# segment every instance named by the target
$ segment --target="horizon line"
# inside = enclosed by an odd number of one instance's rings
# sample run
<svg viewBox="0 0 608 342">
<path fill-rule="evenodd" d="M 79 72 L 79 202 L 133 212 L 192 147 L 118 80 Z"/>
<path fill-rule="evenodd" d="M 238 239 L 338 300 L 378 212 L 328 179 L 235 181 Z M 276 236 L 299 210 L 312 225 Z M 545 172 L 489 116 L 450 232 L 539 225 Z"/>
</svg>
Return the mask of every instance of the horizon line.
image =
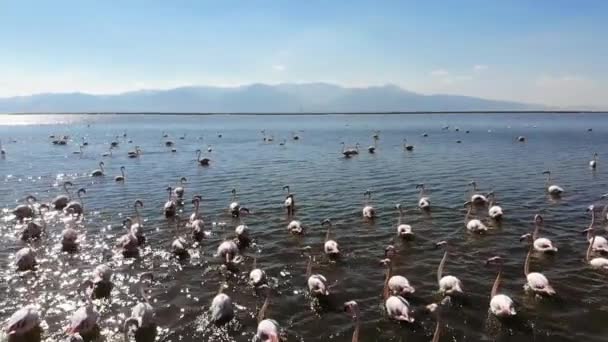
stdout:
<svg viewBox="0 0 608 342">
<path fill-rule="evenodd" d="M 608 110 L 493 110 L 489 111 L 479 110 L 468 110 L 464 111 L 376 111 L 368 112 L 364 111 L 358 112 L 160 112 L 138 111 L 123 111 L 119 112 L 107 111 L 98 112 L 94 111 L 89 112 L 85 111 L 65 112 L 14 112 L 0 113 L 0 115 L 173 115 L 177 116 L 196 115 L 202 115 L 206 116 L 215 115 L 257 115 L 261 116 L 274 115 L 372 115 L 376 114 L 387 115 L 396 115 L 411 114 L 415 115 L 434 114 L 588 114 L 608 114 Z"/>
</svg>

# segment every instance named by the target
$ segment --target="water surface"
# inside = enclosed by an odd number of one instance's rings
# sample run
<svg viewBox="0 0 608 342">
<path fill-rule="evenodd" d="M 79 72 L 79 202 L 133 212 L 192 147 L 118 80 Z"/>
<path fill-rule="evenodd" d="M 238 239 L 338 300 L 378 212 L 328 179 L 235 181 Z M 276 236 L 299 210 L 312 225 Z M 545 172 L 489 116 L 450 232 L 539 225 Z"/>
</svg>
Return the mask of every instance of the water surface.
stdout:
<svg viewBox="0 0 608 342">
<path fill-rule="evenodd" d="M 442 312 L 443 341 L 551 341 L 603 341 L 608 332 L 607 273 L 590 269 L 584 261 L 587 244 L 580 232 L 589 225 L 588 205 L 595 204 L 598 216 L 604 203 L 599 197 L 608 190 L 608 179 L 604 151 L 608 150 L 608 115 L 497 114 L 445 115 L 415 115 L 239 116 L 88 115 L 0 116 L 0 136 L 8 156 L 0 161 L 0 207 L 4 209 L 0 223 L 0 320 L 4 321 L 18 308 L 31 301 L 40 304 L 47 341 L 62 339 L 67 319 L 83 300 L 75 290 L 100 262 L 113 266 L 115 287 L 111 301 L 100 303 L 102 333 L 107 341 L 118 340 L 122 322 L 138 299 L 137 277 L 143 272 L 153 271 L 157 276 L 149 291 L 161 322 L 158 339 L 162 341 L 250 341 L 256 329 L 256 312 L 264 300 L 247 285 L 246 278 L 255 256 L 270 277 L 274 288 L 268 316 L 277 320 L 286 332 L 289 341 L 350 341 L 353 323 L 341 308 L 344 301 L 357 300 L 362 312 L 361 341 L 430 341 L 435 327 L 434 317 L 425 313 L 424 306 L 439 299 L 435 275 L 443 251 L 434 248 L 435 241 L 449 240 L 451 246 L 446 272 L 462 279 L 467 296 Z M 83 239 L 79 254 L 60 253 L 61 214 L 48 214 L 48 236 L 31 244 L 37 249 L 39 265 L 35 272 L 17 273 L 12 264 L 12 255 L 25 244 L 16 237 L 18 227 L 9 212 L 30 193 L 45 202 L 62 193 L 61 184 L 66 180 L 86 189 L 84 222 L 79 226 Z M 180 263 L 167 252 L 174 236 L 188 232 L 162 216 L 162 206 L 167 198 L 166 186 L 176 184 L 180 177 L 187 177 L 186 199 L 198 194 L 203 198 L 201 208 L 212 237 L 191 250 L 192 259 Z M 388 243 L 399 248 L 393 272 L 406 276 L 417 290 L 411 301 L 417 323 L 408 326 L 390 321 L 384 313 L 381 295 L 385 271 L 379 262 Z M 532 218 L 538 212 L 546 219 L 542 235 L 551 239 L 560 249 L 554 257 L 534 255 L 531 270 L 544 272 L 558 292 L 557 298 L 540 300 L 524 293 L 523 263 L 527 248 L 518 238 L 533 229 Z M 245 220 L 256 243 L 242 253 L 247 258 L 236 275 L 223 271 L 213 254 L 221 240 L 232 237 L 237 222 L 227 213 L 232 188 L 237 189 L 240 202 L 253 211 Z M 464 203 L 470 180 L 475 180 L 483 192 L 493 190 L 506 214 L 503 224 L 484 236 L 474 236 L 464 230 Z M 148 242 L 137 259 L 125 259 L 113 249 L 115 238 L 123 233 L 122 220 L 133 215 L 132 202 L 141 198 Z M 502 291 L 515 300 L 520 318 L 505 324 L 488 317 L 489 295 L 497 270 L 484 264 L 486 258 L 500 254 L 505 260 Z M 306 293 L 306 245 L 315 256 L 314 271 L 337 283 L 328 304 L 316 307 Z M 206 312 L 221 283 L 236 304 L 237 319 L 220 329 L 208 325 Z M 296 216 L 307 228 L 305 237 L 292 236 L 286 232 L 287 219 L 282 205 L 285 185 L 290 185 L 297 202 Z M 330 217 L 334 224 L 334 236 L 345 252 L 341 259 L 333 263 L 321 254 L 325 233 L 319 222 Z M 407 209 L 405 221 L 413 227 L 417 239 L 408 242 L 395 239 L 397 217 L 393 206 L 399 202 Z M 380 216 L 371 223 L 360 218 L 364 191 L 370 188 L 373 202 Z M 546 196 L 544 170 L 552 170 L 554 182 L 567 190 L 558 201 Z M 418 183 L 426 184 L 433 204 L 429 215 L 416 209 Z M 348 159 L 341 156 L 341 143 L 362 145 L 360 156 Z M 197 165 L 195 150 L 211 147 L 209 168 Z M 374 130 L 381 132 L 376 154 L 366 153 Z M 68 146 L 51 145 L 50 134 L 71 136 Z M 106 177 L 92 178 L 88 175 L 104 160 Z M 101 157 L 117 135 L 120 142 L 112 157 Z M 140 145 L 144 153 L 139 159 L 127 159 L 127 151 Z M 595 151 L 599 153 L 599 167 L 592 171 L 587 164 Z M 163 131 L 175 142 L 176 153 L 164 146 Z M 126 183 L 114 182 L 121 166 L 126 166 Z M 83 138 L 89 143 L 82 155 L 74 154 Z M 416 148 L 410 152 L 402 150 L 403 137 Z M 186 203 L 180 216 L 184 219 L 192 212 L 192 206 Z M 263 142 L 261 129 L 274 138 L 272 142 Z M 527 143 L 514 142 L 519 135 L 527 136 Z M 598 232 L 605 235 L 604 222 L 597 223 Z M 484 209 L 476 213 L 486 221 Z"/>
</svg>

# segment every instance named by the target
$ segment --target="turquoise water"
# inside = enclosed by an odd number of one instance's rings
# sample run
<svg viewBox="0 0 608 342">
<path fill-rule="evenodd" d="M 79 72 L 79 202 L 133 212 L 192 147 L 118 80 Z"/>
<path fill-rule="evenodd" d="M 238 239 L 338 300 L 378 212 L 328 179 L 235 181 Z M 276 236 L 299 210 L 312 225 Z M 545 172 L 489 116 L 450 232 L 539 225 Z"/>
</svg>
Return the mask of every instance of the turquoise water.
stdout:
<svg viewBox="0 0 608 342">
<path fill-rule="evenodd" d="M 4 209 L 0 223 L 0 321 L 29 301 L 40 304 L 47 341 L 62 339 L 67 319 L 82 300 L 76 290 L 98 264 L 105 263 L 114 269 L 112 300 L 100 304 L 102 336 L 109 341 L 120 339 L 119 329 L 139 293 L 135 280 L 142 272 L 151 271 L 157 276 L 150 289 L 160 322 L 158 338 L 163 341 L 250 341 L 256 329 L 255 315 L 264 300 L 246 284 L 254 256 L 270 277 L 274 293 L 267 313 L 284 327 L 289 341 L 350 341 L 353 323 L 342 307 L 343 302 L 356 299 L 362 312 L 361 341 L 431 341 L 436 319 L 423 311 L 426 304 L 439 300 L 435 275 L 443 251 L 433 248 L 436 241 L 449 239 L 451 248 L 445 272 L 461 278 L 467 296 L 442 312 L 442 341 L 548 341 L 603 340 L 608 332 L 607 273 L 590 269 L 585 263 L 586 239 L 579 233 L 589 225 L 588 205 L 595 204 L 598 216 L 605 203 L 599 197 L 608 191 L 607 152 L 608 116 L 600 114 L 555 115 L 545 114 L 437 114 L 421 115 L 238 116 L 94 115 L 0 116 L 0 136 L 7 156 L 0 160 L 0 207 Z M 17 273 L 12 265 L 12 255 L 25 244 L 16 237 L 18 228 L 9 211 L 31 193 L 42 202 L 62 193 L 61 185 L 66 179 L 85 189 L 85 220 L 77 226 L 82 238 L 79 254 L 60 253 L 59 243 L 64 224 L 59 213 L 47 213 L 48 234 L 35 243 L 39 265 L 35 272 Z M 202 213 L 211 237 L 190 250 L 191 259 L 179 262 L 168 252 L 175 235 L 187 235 L 187 229 L 161 215 L 168 185 L 175 185 L 182 176 L 187 178 L 185 199 L 200 193 Z M 518 238 L 533 229 L 533 215 L 540 212 L 546 220 L 542 235 L 551 239 L 560 249 L 555 256 L 533 255 L 531 270 L 544 272 L 558 292 L 557 298 L 539 300 L 524 293 L 523 264 L 527 248 Z M 381 295 L 385 271 L 379 262 L 388 243 L 398 247 L 393 272 L 407 277 L 417 291 L 410 300 L 417 323 L 411 325 L 394 323 L 384 313 Z M 505 212 L 503 224 L 481 237 L 465 231 L 463 205 L 470 180 L 475 180 L 483 192 L 493 190 Z M 221 240 L 232 236 L 237 222 L 227 211 L 233 188 L 237 189 L 240 202 L 253 212 L 245 218 L 255 244 L 242 252 L 246 259 L 236 274 L 223 271 L 214 253 Z M 124 218 L 134 215 L 132 202 L 142 198 L 146 243 L 137 259 L 125 259 L 113 248 Z M 488 317 L 488 304 L 496 268 L 485 266 L 485 259 L 497 254 L 505 258 L 502 291 L 515 301 L 519 317 L 506 323 Z M 327 304 L 315 307 L 306 293 L 307 245 L 315 257 L 314 271 L 337 283 Z M 207 310 L 221 283 L 237 307 L 235 320 L 221 329 L 207 324 Z M 304 237 L 289 235 L 283 204 L 285 184 L 290 185 L 297 202 L 296 217 L 307 227 Z M 334 263 L 322 255 L 325 232 L 319 222 L 330 217 L 334 224 L 333 232 L 345 255 Z M 405 221 L 412 226 L 417 238 L 410 242 L 396 239 L 396 202 L 407 209 Z M 360 218 L 364 191 L 372 190 L 372 201 L 380 216 L 372 223 Z M 416 209 L 418 183 L 426 183 L 433 206 L 429 215 Z M 558 201 L 546 196 L 544 170 L 552 170 L 554 182 L 566 189 Z M 340 143 L 363 146 L 358 157 L 342 158 Z M 67 146 L 52 145 L 50 135 L 70 135 Z M 375 155 L 366 152 L 376 129 L 380 137 Z M 201 168 L 195 160 L 199 147 L 212 164 Z M 120 143 L 111 157 L 101 157 L 117 135 Z M 88 176 L 104 160 L 106 176 L 98 178 Z M 136 144 L 144 151 L 138 159 L 126 158 Z M 179 216 L 186 220 L 193 210 L 188 200 Z M 595 151 L 600 155 L 595 171 L 587 165 Z M 126 181 L 119 185 L 113 180 L 126 167 Z M 410 152 L 402 150 L 403 138 L 416 147 Z M 88 142 L 82 154 L 74 154 L 83 138 Z M 176 153 L 163 145 L 169 139 L 175 142 Z M 598 233 L 605 235 L 605 222 L 597 222 Z M 514 142 L 519 135 L 527 137 L 527 143 Z M 263 142 L 262 130 L 274 141 Z M 485 220 L 484 209 L 476 213 Z"/>
</svg>

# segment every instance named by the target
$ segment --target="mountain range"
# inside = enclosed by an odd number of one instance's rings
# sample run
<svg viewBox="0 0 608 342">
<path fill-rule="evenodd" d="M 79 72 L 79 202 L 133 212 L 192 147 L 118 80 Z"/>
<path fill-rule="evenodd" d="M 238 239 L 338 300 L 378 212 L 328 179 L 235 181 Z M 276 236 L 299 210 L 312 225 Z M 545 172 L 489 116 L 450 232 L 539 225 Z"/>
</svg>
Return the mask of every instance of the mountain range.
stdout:
<svg viewBox="0 0 608 342">
<path fill-rule="evenodd" d="M 141 90 L 109 95 L 98 95 L 82 93 L 51 93 L 5 98 L 0 98 L 0 113 L 107 112 L 153 112 L 234 113 L 277 113 L 374 112 L 421 111 L 488 111 L 511 110 L 543 110 L 544 106 L 515 102 L 491 100 L 473 97 L 441 94 L 427 95 L 411 92 L 394 85 L 359 87 L 347 87 L 325 83 L 285 83 L 275 85 L 255 84 L 232 87 L 190 86 L 164 90 Z"/>
</svg>

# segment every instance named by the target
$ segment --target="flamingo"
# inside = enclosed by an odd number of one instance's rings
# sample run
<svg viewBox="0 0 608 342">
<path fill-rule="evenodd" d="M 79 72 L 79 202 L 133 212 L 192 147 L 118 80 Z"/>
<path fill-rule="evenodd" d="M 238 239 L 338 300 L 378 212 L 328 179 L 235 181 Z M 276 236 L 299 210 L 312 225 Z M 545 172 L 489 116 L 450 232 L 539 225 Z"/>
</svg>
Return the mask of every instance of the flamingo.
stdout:
<svg viewBox="0 0 608 342">
<path fill-rule="evenodd" d="M 109 157 L 107 156 L 111 157 L 112 155 L 112 151 L 113 147 L 111 145 L 107 152 L 104 152 L 102 155 L 102 157 Z"/>
<path fill-rule="evenodd" d="M 488 202 L 487 197 L 479 193 L 475 193 L 477 192 L 477 183 L 474 181 L 472 181 L 468 184 L 472 186 L 472 192 L 470 200 L 471 203 L 475 205 L 484 205 Z"/>
<path fill-rule="evenodd" d="M 425 196 L 426 189 L 424 184 L 421 183 L 416 185 L 416 189 L 420 188 L 418 207 L 423 210 L 430 210 L 431 203 L 430 202 L 430 198 L 427 196 Z"/>
<path fill-rule="evenodd" d="M 5 332 L 9 336 L 8 341 L 31 341 L 40 341 L 40 334 L 42 329 L 40 327 L 40 314 L 37 306 L 29 304 L 14 312 L 8 320 L 6 324 Z M 36 337 L 32 338 L 25 337 L 30 335 L 31 333 Z"/>
<path fill-rule="evenodd" d="M 4 157 L 6 156 L 6 152 L 2 145 L 2 141 L 0 139 L 0 156 Z"/>
<path fill-rule="evenodd" d="M 529 243 L 529 247 L 524 264 L 524 274 L 526 277 L 527 282 L 524 286 L 524 290 L 534 293 L 538 295 L 542 295 L 551 296 L 557 294 L 553 288 L 550 284 L 548 280 L 542 273 L 536 272 L 529 272 L 530 257 L 534 247 L 532 241 L 532 234 L 528 233 L 523 235 L 520 239 L 520 241 L 527 240 Z"/>
<path fill-rule="evenodd" d="M 298 140 L 300 139 L 299 135 L 295 132 L 292 132 L 292 139 L 294 140 Z"/>
<path fill-rule="evenodd" d="M 403 218 L 404 214 L 404 211 L 400 204 L 398 204 L 394 207 L 396 208 L 398 212 L 397 233 L 398 236 L 405 239 L 412 239 L 414 236 L 411 225 L 406 224 L 402 223 Z"/>
<path fill-rule="evenodd" d="M 238 217 L 240 213 L 240 204 L 238 201 L 238 199 L 236 189 L 233 188 L 231 192 L 232 194 L 232 201 L 229 206 L 229 209 L 233 217 Z"/>
<path fill-rule="evenodd" d="M 321 222 L 321 226 L 327 225 L 328 226 L 324 245 L 324 251 L 326 255 L 333 258 L 338 257 L 340 254 L 339 246 L 337 242 L 334 240 L 330 239 L 330 232 L 332 225 L 330 219 L 326 219 Z"/>
<path fill-rule="evenodd" d="M 37 198 L 31 195 L 28 195 L 25 199 L 25 200 L 27 204 L 21 204 L 14 208 L 12 212 L 19 221 L 22 221 L 27 218 L 31 218 L 33 217 L 35 213 L 33 207 L 34 203 L 37 202 Z"/>
<path fill-rule="evenodd" d="M 532 235 L 534 248 L 537 252 L 550 253 L 554 253 L 558 251 L 558 248 L 554 246 L 550 240 L 546 238 L 542 237 L 537 237 L 540 231 L 540 227 L 543 225 L 544 221 L 543 217 L 539 214 L 536 214 L 534 218 L 535 228 Z"/>
<path fill-rule="evenodd" d="M 168 191 L 169 197 L 167 201 L 164 205 L 164 214 L 166 218 L 174 217 L 176 213 L 177 207 L 177 205 L 174 199 L 172 198 L 173 190 L 171 186 L 170 186 L 165 189 Z"/>
<path fill-rule="evenodd" d="M 370 145 L 368 148 L 368 152 L 372 154 L 375 153 L 375 152 L 377 148 L 377 142 L 379 138 L 377 135 L 374 135 L 373 138 L 373 145 Z"/>
<path fill-rule="evenodd" d="M 219 326 L 223 325 L 227 323 L 233 319 L 234 315 L 233 303 L 230 297 L 222 292 L 223 286 L 221 286 L 219 292 L 213 299 L 210 308 L 209 307 L 211 321 L 215 324 Z"/>
<path fill-rule="evenodd" d="M 126 233 L 117 239 L 116 246 L 118 247 L 125 258 L 132 257 L 136 257 L 139 255 L 139 251 L 138 247 L 140 244 L 138 237 L 134 233 L 131 227 L 131 219 L 126 219 L 123 223 L 124 228 L 128 231 Z"/>
<path fill-rule="evenodd" d="M 89 298 L 86 304 L 75 311 L 70 318 L 70 323 L 67 329 L 68 336 L 71 336 L 72 340 L 76 339 L 76 341 L 92 340 L 96 336 L 99 334 L 98 320 L 100 315 L 95 309 Z"/>
<path fill-rule="evenodd" d="M 593 238 L 592 250 L 593 252 L 608 253 L 608 240 L 602 236 L 592 235 L 594 222 L 595 221 L 594 206 L 592 205 L 587 208 L 587 212 L 591 212 L 591 222 L 589 226 L 583 233 L 587 233 L 587 241 L 591 244 Z"/>
<path fill-rule="evenodd" d="M 111 278 L 113 274 L 112 270 L 108 265 L 103 264 L 97 266 L 94 270 L 92 279 L 86 280 L 81 286 L 81 288 L 87 288 L 91 291 L 90 295 L 91 299 L 108 298 L 110 295 L 113 285 Z"/>
<path fill-rule="evenodd" d="M 491 291 L 490 302 L 490 312 L 494 315 L 501 318 L 506 317 L 510 317 L 516 315 L 516 311 L 514 307 L 514 303 L 512 299 L 506 295 L 498 293 L 502 274 L 503 261 L 501 257 L 495 256 L 496 257 L 489 258 L 486 262 L 487 265 L 493 262 L 498 262 L 499 270 Z"/>
<path fill-rule="evenodd" d="M 253 341 L 256 342 L 278 342 L 281 340 L 279 324 L 276 320 L 265 318 L 265 313 L 269 305 L 269 296 L 270 288 L 266 286 L 266 297 L 264 302 L 259 312 L 257 317 L 258 323 L 257 329 Z"/>
<path fill-rule="evenodd" d="M 127 154 L 129 158 L 138 158 L 142 152 L 139 146 L 135 146 L 135 149 L 131 151 L 128 151 L 128 154 Z"/>
<path fill-rule="evenodd" d="M 349 301 L 345 303 L 344 304 L 344 308 L 345 312 L 349 313 L 351 316 L 354 322 L 354 328 L 352 337 L 351 342 L 357 342 L 359 341 L 360 319 L 360 311 L 358 305 L 356 301 Z"/>
<path fill-rule="evenodd" d="M 54 198 L 51 203 L 54 209 L 57 210 L 61 210 L 65 208 L 70 200 L 71 195 L 69 191 L 68 186 L 73 186 L 73 184 L 69 181 L 65 181 L 63 184 L 63 188 L 66 193 L 65 195 L 59 195 Z"/>
<path fill-rule="evenodd" d="M 587 263 L 594 268 L 599 269 L 608 270 L 608 259 L 603 257 L 599 257 L 591 258 L 591 255 L 592 247 L 594 244 L 596 237 L 595 235 L 594 235 L 587 249 L 586 258 Z"/>
<path fill-rule="evenodd" d="M 81 145 L 77 146 L 79 147 L 79 150 L 77 151 L 71 152 L 74 154 L 78 154 L 82 155 L 83 153 L 83 146 Z"/>
<path fill-rule="evenodd" d="M 371 200 L 371 192 L 372 191 L 368 190 L 364 193 L 364 206 L 362 210 L 362 214 L 364 218 L 369 219 L 374 219 L 376 216 L 376 212 L 375 208 L 371 205 L 369 203 Z"/>
<path fill-rule="evenodd" d="M 297 220 L 293 219 L 295 220 L 290 221 L 287 227 L 288 231 L 293 234 L 296 235 L 300 235 L 304 233 L 304 228 L 301 222 L 302 221 Z"/>
<path fill-rule="evenodd" d="M 267 283 L 267 279 L 266 274 L 264 270 L 257 267 L 257 260 L 255 257 L 253 261 L 253 265 L 252 269 L 249 274 L 249 283 L 256 288 L 264 285 Z"/>
<path fill-rule="evenodd" d="M 412 311 L 409 302 L 404 298 L 400 295 L 393 295 L 390 290 L 389 283 L 390 281 L 388 276 L 390 271 L 387 270 L 387 276 L 385 281 L 382 295 L 384 300 L 384 305 L 389 318 L 402 322 L 412 323 L 416 320 L 411 316 Z M 391 260 L 388 260 L 389 265 Z"/>
<path fill-rule="evenodd" d="M 327 279 L 323 275 L 319 274 L 312 274 L 312 260 L 313 262 L 312 256 L 308 255 L 309 258 L 306 275 L 307 279 L 307 283 L 310 294 L 315 297 L 325 297 L 329 296 L 329 288 L 327 285 Z"/>
<path fill-rule="evenodd" d="M 26 223 L 21 235 L 21 240 L 27 241 L 40 238 L 42 232 L 46 230 L 46 223 L 42 209 L 48 210 L 49 206 L 46 204 L 40 204 L 38 208 L 38 214 L 40 217 L 40 219 L 35 219 Z"/>
<path fill-rule="evenodd" d="M 446 246 L 444 254 L 442 259 L 437 270 L 437 280 L 439 288 L 439 292 L 445 296 L 458 295 L 463 294 L 463 287 L 461 281 L 456 277 L 451 275 L 443 276 L 443 272 L 447 258 L 448 254 L 447 241 L 441 241 L 435 244 L 437 247 L 442 246 Z"/>
<path fill-rule="evenodd" d="M 468 220 L 471 214 L 472 206 L 472 202 L 468 201 L 464 203 L 464 207 L 468 209 L 467 210 L 464 221 L 466 228 L 469 232 L 482 234 L 488 231 L 488 227 L 482 222 L 478 219 L 472 219 Z"/>
<path fill-rule="evenodd" d="M 408 151 L 412 151 L 414 148 L 414 146 L 410 144 L 407 144 L 407 140 L 405 137 L 403 140 L 403 145 L 404 149 Z"/>
<path fill-rule="evenodd" d="M 15 264 L 18 271 L 22 271 L 33 270 L 37 263 L 35 250 L 30 247 L 23 247 L 15 253 Z"/>
<path fill-rule="evenodd" d="M 79 216 L 83 214 L 84 210 L 83 200 L 82 199 L 82 195 L 86 194 L 86 189 L 82 188 L 80 188 L 77 192 L 77 196 L 79 200 L 79 201 L 72 200 L 68 203 L 64 209 L 64 212 L 67 213 L 71 214 L 75 214 Z"/>
<path fill-rule="evenodd" d="M 135 200 L 133 205 L 136 216 L 135 223 L 131 224 L 129 229 L 132 235 L 136 237 L 139 245 L 145 244 L 145 238 L 143 230 L 143 221 L 142 221 L 139 209 L 144 207 L 144 204 L 140 199 Z"/>
<path fill-rule="evenodd" d="M 104 163 L 103 161 L 99 163 L 99 165 L 100 169 L 95 170 L 91 173 L 91 177 L 97 177 L 104 176 Z"/>
<path fill-rule="evenodd" d="M 285 199 L 284 202 L 284 207 L 286 208 L 288 216 L 292 216 L 294 214 L 295 210 L 295 202 L 294 195 L 290 192 L 290 188 L 289 185 L 285 185 L 282 190 L 287 190 L 287 194 Z"/>
<path fill-rule="evenodd" d="M 78 248 L 79 243 L 78 240 L 78 233 L 75 229 L 68 227 L 66 227 L 62 232 L 61 237 L 62 235 L 62 242 L 61 240 L 62 249 L 63 251 L 70 252 L 75 252 Z"/>
<path fill-rule="evenodd" d="M 185 185 L 187 181 L 188 180 L 184 177 L 181 177 L 180 180 L 180 185 L 175 188 L 174 191 L 175 194 L 178 199 L 180 200 L 182 199 L 185 192 Z"/>
<path fill-rule="evenodd" d="M 593 158 L 589 163 L 590 168 L 595 169 L 597 165 L 597 160 L 598 154 L 596 153 L 594 153 Z"/>
<path fill-rule="evenodd" d="M 389 292 L 393 295 L 405 297 L 415 293 L 415 287 L 411 286 L 409 281 L 407 278 L 400 275 L 392 275 L 392 261 L 391 257 L 387 257 L 380 262 L 387 267 L 385 281 L 387 284 Z"/>
<path fill-rule="evenodd" d="M 155 337 L 156 318 L 155 311 L 148 297 L 142 287 L 140 287 L 140 295 L 144 299 L 131 308 L 131 316 L 125 320 L 123 327 L 125 341 L 129 341 L 129 332 L 134 331 L 136 337 L 138 332 L 153 328 L 153 334 Z M 145 273 L 140 276 L 140 283 L 144 276 L 149 277 L 151 282 L 154 276 L 150 273 Z"/>
<path fill-rule="evenodd" d="M 501 220 L 503 216 L 503 212 L 502 208 L 498 205 L 496 204 L 496 200 L 494 192 L 490 192 L 488 195 L 489 204 L 488 215 L 493 219 L 497 221 Z"/>
<path fill-rule="evenodd" d="M 217 249 L 216 256 L 223 260 L 226 265 L 235 263 L 236 264 L 240 263 L 243 257 L 239 256 L 239 252 L 238 245 L 234 241 L 230 240 L 226 240 L 221 242 Z"/>
<path fill-rule="evenodd" d="M 210 159 L 208 158 L 202 158 L 201 160 L 201 153 L 202 153 L 200 149 L 198 149 L 196 150 L 197 156 L 197 162 L 198 162 L 200 166 L 208 166 L 210 161 Z"/>
<path fill-rule="evenodd" d="M 241 208 L 239 216 L 239 223 L 235 229 L 236 241 L 237 245 L 241 248 L 247 247 L 250 243 L 249 230 L 248 226 L 244 223 L 243 219 L 243 215 L 251 212 L 246 208 Z"/>
<path fill-rule="evenodd" d="M 121 171 L 121 175 L 120 176 L 116 176 L 115 179 L 116 182 L 124 182 L 126 178 L 125 173 L 125 167 L 123 166 L 121 166 L 120 171 Z"/>
<path fill-rule="evenodd" d="M 546 190 L 549 194 L 553 196 L 557 196 L 561 195 L 564 191 L 564 189 L 559 186 L 552 184 L 550 184 L 551 180 L 551 171 L 546 170 L 542 173 L 547 175 L 547 178 L 545 184 Z"/>
</svg>

